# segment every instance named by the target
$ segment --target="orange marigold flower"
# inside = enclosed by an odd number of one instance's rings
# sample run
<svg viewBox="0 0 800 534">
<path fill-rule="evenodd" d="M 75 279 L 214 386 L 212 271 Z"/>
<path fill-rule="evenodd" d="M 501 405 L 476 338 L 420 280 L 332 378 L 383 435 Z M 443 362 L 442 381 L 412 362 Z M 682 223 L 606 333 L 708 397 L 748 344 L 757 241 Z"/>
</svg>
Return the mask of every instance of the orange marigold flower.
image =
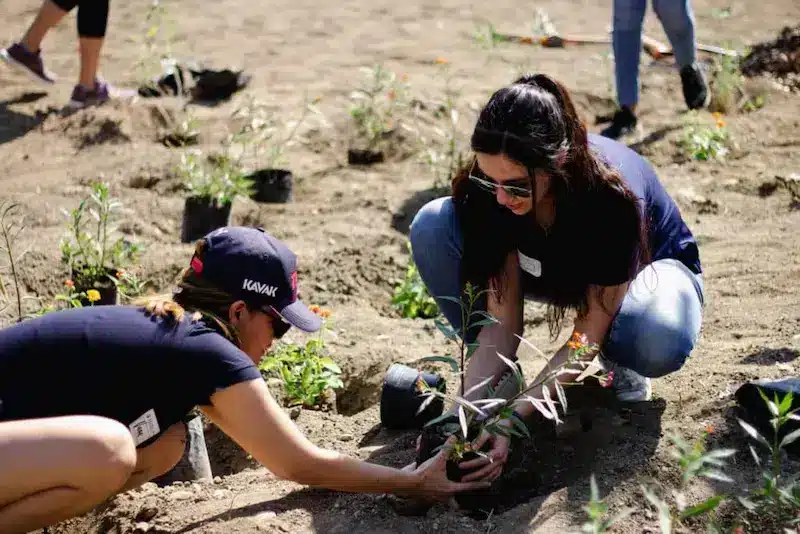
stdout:
<svg viewBox="0 0 800 534">
<path fill-rule="evenodd" d="M 330 311 L 326 310 L 321 310 L 320 313 L 319 313 L 322 318 L 326 318 L 330 317 L 331 314 Z"/>
<path fill-rule="evenodd" d="M 709 434 L 712 434 L 714 430 L 714 426 L 710 424 L 709 424 L 704 427 L 705 432 Z"/>
<path fill-rule="evenodd" d="M 572 341 L 568 341 L 567 344 L 568 347 L 574 349 L 574 350 L 578 350 L 580 348 L 580 344 L 578 342 Z"/>
<path fill-rule="evenodd" d="M 722 113 L 718 112 L 713 112 L 712 115 L 713 118 L 717 120 L 719 120 L 723 117 Z"/>
<path fill-rule="evenodd" d="M 309 305 L 309 310 L 316 314 L 319 314 L 320 312 L 320 307 L 317 305 L 311 305 L 310 307 Z"/>
<path fill-rule="evenodd" d="M 449 64 L 449 60 L 448 60 L 445 58 L 441 57 L 437 57 L 434 61 L 435 65 L 436 64 L 442 65 Z"/>
<path fill-rule="evenodd" d="M 116 272 L 116 277 L 118 278 L 122 278 L 124 276 L 125 272 L 124 270 L 120 270 Z"/>
<path fill-rule="evenodd" d="M 75 284 L 74 283 L 71 279 L 67 279 L 66 281 L 65 279 L 64 285 L 71 288 L 74 288 Z"/>
<path fill-rule="evenodd" d="M 724 128 L 726 125 L 725 121 L 721 119 L 716 120 L 716 124 L 717 128 Z"/>
</svg>

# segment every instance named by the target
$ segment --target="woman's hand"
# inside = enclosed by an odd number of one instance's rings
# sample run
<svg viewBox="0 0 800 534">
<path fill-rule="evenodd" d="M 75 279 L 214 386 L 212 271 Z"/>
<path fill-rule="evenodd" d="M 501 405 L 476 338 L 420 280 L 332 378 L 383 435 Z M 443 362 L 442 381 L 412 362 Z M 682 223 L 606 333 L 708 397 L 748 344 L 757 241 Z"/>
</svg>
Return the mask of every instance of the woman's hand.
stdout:
<svg viewBox="0 0 800 534">
<path fill-rule="evenodd" d="M 485 455 L 475 459 L 460 463 L 459 466 L 462 469 L 478 469 L 461 478 L 463 482 L 468 482 L 481 480 L 491 482 L 498 478 L 502 472 L 504 465 L 507 460 L 510 448 L 510 438 L 496 434 L 491 434 L 485 431 L 473 445 L 473 450 L 480 450 L 487 442 L 491 444 L 491 448 Z M 507 419 L 503 419 L 497 424 L 510 427 L 512 423 Z"/>
<path fill-rule="evenodd" d="M 489 481 L 458 482 L 450 481 L 447 477 L 446 468 L 447 458 L 456 440 L 455 436 L 451 436 L 447 441 L 440 452 L 412 471 L 419 478 L 419 482 L 413 494 L 430 500 L 441 501 L 451 497 L 454 493 L 485 488 L 491 486 Z M 413 469 L 413 463 L 403 469 L 408 471 Z"/>
</svg>

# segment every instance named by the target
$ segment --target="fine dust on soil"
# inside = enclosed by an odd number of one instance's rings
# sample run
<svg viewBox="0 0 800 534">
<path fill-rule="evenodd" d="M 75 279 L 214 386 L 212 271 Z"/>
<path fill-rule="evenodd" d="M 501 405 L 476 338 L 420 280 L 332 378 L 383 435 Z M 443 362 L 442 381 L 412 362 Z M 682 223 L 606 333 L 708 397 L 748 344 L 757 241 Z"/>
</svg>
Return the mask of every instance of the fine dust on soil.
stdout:
<svg viewBox="0 0 800 534">
<path fill-rule="evenodd" d="M 522 461 L 503 483 L 508 487 L 489 520 L 475 520 L 438 505 L 424 517 L 400 517 L 384 496 L 346 494 L 309 488 L 277 479 L 236 454 L 217 463 L 236 473 L 207 482 L 161 488 L 150 485 L 115 498 L 92 513 L 49 530 L 64 534 L 111 532 L 207 533 L 566 532 L 580 524 L 591 472 L 613 509 L 635 504 L 641 510 L 615 529 L 623 534 L 656 531 L 656 516 L 641 506 L 640 484 L 648 480 L 675 481 L 678 473 L 668 451 L 667 431 L 694 439 L 706 425 L 714 425 L 713 444 L 745 448 L 732 411 L 732 393 L 744 380 L 797 374 L 800 351 L 800 211 L 783 183 L 800 170 L 800 98 L 768 81 L 757 81 L 768 97 L 764 109 L 725 117 L 738 146 L 726 162 L 686 162 L 676 146 L 683 111 L 678 74 L 672 65 L 653 65 L 643 56 L 640 114 L 644 130 L 629 143 L 651 160 L 698 238 L 705 272 L 706 310 L 701 340 L 683 371 L 655 381 L 656 400 L 643 407 L 623 408 L 608 402 L 589 404 L 592 427 L 586 431 L 569 423 L 555 433 L 546 431 L 521 449 Z M 339 414 L 302 411 L 296 422 L 314 443 L 388 465 L 401 466 L 413 459 L 414 435 L 380 429 L 377 404 L 382 376 L 393 361 L 413 363 L 420 357 L 447 349 L 430 321 L 399 319 L 388 306 L 392 287 L 403 274 L 406 260 L 405 235 L 410 217 L 432 193 L 432 174 L 415 160 L 399 158 L 366 169 L 345 166 L 347 95 L 358 83 L 359 67 L 381 62 L 407 76 L 419 99 L 440 98 L 443 87 L 433 60 L 446 57 L 455 74 L 462 133 L 468 134 L 477 110 L 491 92 L 525 69 L 551 73 L 574 91 L 576 102 L 594 132 L 593 116 L 607 112 L 612 103 L 610 50 L 602 46 L 558 50 L 505 46 L 488 52 L 475 46 L 471 37 L 476 22 L 491 21 L 501 31 L 525 33 L 534 19 L 534 6 L 503 0 L 483 6 L 459 0 L 403 2 L 352 0 L 330 3 L 303 0 L 260 2 L 187 0 L 163 2 L 178 24 L 174 53 L 185 59 L 202 59 L 217 67 L 243 67 L 254 78 L 246 91 L 273 104 L 282 120 L 295 118 L 305 93 L 319 97 L 324 119 L 313 117 L 288 155 L 297 180 L 293 203 L 266 206 L 238 198 L 233 209 L 233 223 L 262 225 L 289 243 L 301 259 L 301 293 L 306 302 L 322 304 L 334 311 L 334 356 L 343 366 L 347 387 L 338 396 Z M 141 269 L 158 289 L 168 289 L 190 255 L 191 245 L 178 244 L 183 195 L 173 169 L 180 154 L 157 143 L 158 123 L 151 101 L 122 102 L 64 117 L 58 111 L 67 98 L 78 68 L 73 20 L 56 27 L 45 43 L 45 59 L 62 80 L 45 92 L 4 68 L 0 69 L 0 171 L 4 194 L 23 204 L 28 220 L 21 280 L 26 293 L 47 297 L 59 290 L 65 274 L 59 263 L 58 242 L 65 228 L 61 209 L 73 207 L 92 181 L 102 176 L 125 202 L 123 231 L 148 245 Z M 727 18 L 712 15 L 728 5 L 718 0 L 693 1 L 701 43 L 773 41 L 783 25 L 800 19 L 800 4 L 793 0 L 736 3 Z M 136 87 L 133 67 L 141 51 L 133 38 L 142 34 L 145 3 L 114 3 L 103 64 L 104 76 L 123 87 Z M 609 2 L 540 2 L 561 32 L 603 33 L 611 19 Z M 192 107 L 201 123 L 201 148 L 220 141 L 233 102 L 217 107 Z M 27 0 L 4 0 L 2 42 L 17 39 L 37 7 Z M 550 342 L 538 308 L 530 307 L 525 335 L 544 351 L 552 351 L 564 338 Z M 756 482 L 758 474 L 749 455 L 739 454 L 732 470 L 740 485 Z M 538 364 L 530 352 L 520 354 L 526 376 L 534 376 Z M 649 12 L 645 31 L 663 40 L 656 17 Z M 698 500 L 715 488 L 700 482 L 689 496 Z M 216 438 L 211 446 L 230 452 L 232 444 Z"/>
</svg>

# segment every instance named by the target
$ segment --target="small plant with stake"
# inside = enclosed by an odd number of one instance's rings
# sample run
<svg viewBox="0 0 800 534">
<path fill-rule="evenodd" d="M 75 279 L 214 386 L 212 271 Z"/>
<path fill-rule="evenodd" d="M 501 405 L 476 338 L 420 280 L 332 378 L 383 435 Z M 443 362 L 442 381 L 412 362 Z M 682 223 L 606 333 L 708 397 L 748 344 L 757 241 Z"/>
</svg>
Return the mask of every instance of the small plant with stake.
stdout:
<svg viewBox="0 0 800 534">
<path fill-rule="evenodd" d="M 0 264 L 0 293 L 2 297 L 2 303 L 0 303 L 0 311 L 4 311 L 14 300 L 17 323 L 23 319 L 22 303 L 23 297 L 20 291 L 18 267 L 20 262 L 26 251 L 17 256 L 14 247 L 25 226 L 23 217 L 18 212 L 19 204 L 4 199 L 0 204 L 0 252 L 2 256 L 1 261 L 7 260 L 6 264 Z M 4 274 L 10 275 L 13 288 L 13 294 L 9 294 Z"/>
<path fill-rule="evenodd" d="M 62 262 L 69 267 L 69 276 L 78 292 L 94 289 L 102 293 L 101 304 L 116 302 L 116 287 L 112 275 L 120 269 L 128 266 L 137 261 L 141 250 L 141 246 L 126 239 L 122 236 L 114 237 L 116 230 L 115 223 L 122 203 L 111 195 L 109 185 L 103 182 L 97 182 L 92 185 L 90 194 L 73 210 L 65 213 L 69 220 L 69 235 L 61 241 Z"/>
</svg>

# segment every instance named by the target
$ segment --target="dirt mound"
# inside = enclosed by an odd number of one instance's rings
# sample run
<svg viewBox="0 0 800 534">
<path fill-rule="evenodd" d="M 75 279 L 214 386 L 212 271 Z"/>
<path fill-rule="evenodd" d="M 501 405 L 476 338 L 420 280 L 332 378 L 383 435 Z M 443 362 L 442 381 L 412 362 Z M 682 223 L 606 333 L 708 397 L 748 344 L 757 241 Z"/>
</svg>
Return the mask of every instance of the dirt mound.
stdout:
<svg viewBox="0 0 800 534">
<path fill-rule="evenodd" d="M 770 74 L 774 76 L 793 91 L 800 90 L 800 24 L 794 27 L 784 27 L 775 40 L 754 45 L 749 53 L 742 62 L 741 67 L 743 74 L 750 76 L 765 74 Z"/>
</svg>

